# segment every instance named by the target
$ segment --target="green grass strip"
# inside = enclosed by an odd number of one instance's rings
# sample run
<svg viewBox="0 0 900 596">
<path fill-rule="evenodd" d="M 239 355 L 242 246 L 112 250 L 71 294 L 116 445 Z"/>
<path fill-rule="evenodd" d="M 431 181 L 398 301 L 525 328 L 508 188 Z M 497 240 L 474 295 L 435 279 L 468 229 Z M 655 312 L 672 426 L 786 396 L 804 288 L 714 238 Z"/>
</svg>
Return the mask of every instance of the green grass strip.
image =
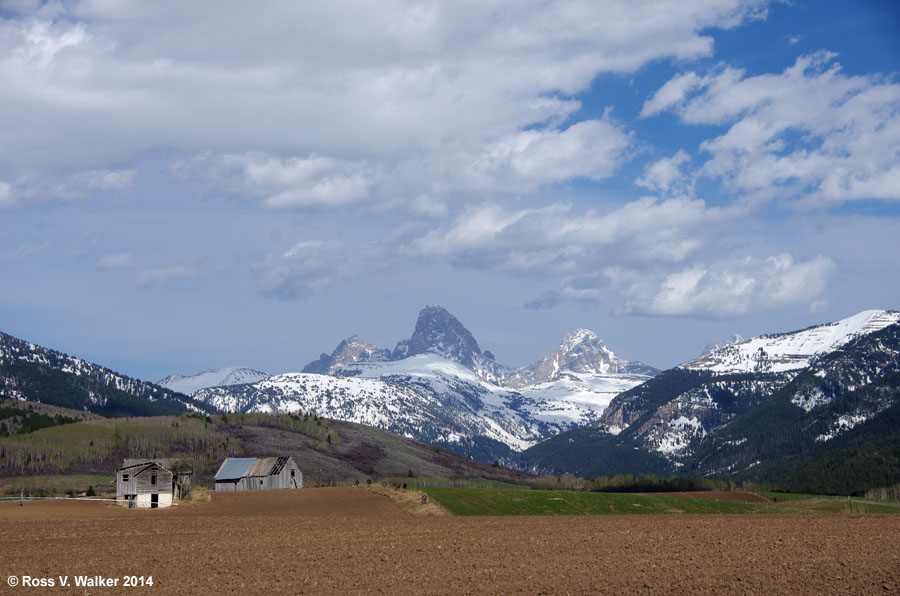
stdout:
<svg viewBox="0 0 900 596">
<path fill-rule="evenodd" d="M 544 515 L 651 514 L 686 513 L 709 514 L 736 514 L 796 511 L 791 509 L 763 504 L 749 504 L 671 496 L 663 494 L 646 495 L 615 493 L 555 491 L 519 491 L 465 488 L 423 488 L 429 497 L 454 515 L 475 516 Z"/>
</svg>

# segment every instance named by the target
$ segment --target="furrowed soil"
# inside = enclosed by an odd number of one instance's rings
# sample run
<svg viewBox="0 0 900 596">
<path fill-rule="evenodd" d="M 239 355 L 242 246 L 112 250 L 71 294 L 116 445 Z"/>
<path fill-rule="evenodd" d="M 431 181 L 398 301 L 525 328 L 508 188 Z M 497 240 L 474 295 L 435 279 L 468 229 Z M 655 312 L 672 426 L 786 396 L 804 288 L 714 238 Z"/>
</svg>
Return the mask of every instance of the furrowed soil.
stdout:
<svg viewBox="0 0 900 596">
<path fill-rule="evenodd" d="M 361 488 L 323 488 L 214 495 L 210 502 L 159 510 L 130 510 L 100 502 L 58 501 L 0 503 L 0 594 L 392 594 L 900 594 L 900 515 L 814 514 L 485 517 L 416 516 L 386 496 Z M 71 585 L 76 575 L 110 578 L 153 576 L 153 586 L 104 588 L 60 587 L 58 576 L 68 576 Z M 57 587 L 9 587 L 9 575 L 21 582 L 24 576 L 55 579 Z"/>
</svg>

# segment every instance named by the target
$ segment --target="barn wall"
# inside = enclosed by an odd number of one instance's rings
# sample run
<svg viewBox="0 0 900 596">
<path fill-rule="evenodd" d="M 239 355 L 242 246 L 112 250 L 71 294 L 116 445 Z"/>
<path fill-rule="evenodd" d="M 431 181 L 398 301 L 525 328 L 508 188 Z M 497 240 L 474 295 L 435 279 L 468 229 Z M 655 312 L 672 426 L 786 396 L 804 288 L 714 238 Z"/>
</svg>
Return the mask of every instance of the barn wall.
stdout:
<svg viewBox="0 0 900 596">
<path fill-rule="evenodd" d="M 173 491 L 173 475 L 168 469 L 157 466 L 154 470 L 154 466 L 140 467 L 137 466 L 117 471 L 116 480 L 116 497 L 123 497 L 128 495 L 147 494 L 168 494 L 171 498 Z M 152 483 L 152 477 L 156 475 L 156 483 Z M 128 481 L 123 480 L 125 474 L 128 474 Z M 189 478 L 187 482 L 189 488 Z"/>
<path fill-rule="evenodd" d="M 135 482 L 136 490 L 134 494 L 161 494 L 168 493 L 171 497 L 173 483 L 172 482 L 173 477 L 172 473 L 164 468 L 158 468 L 154 470 L 151 466 L 135 475 Z M 156 476 L 156 483 L 152 483 L 152 476 Z"/>
<path fill-rule="evenodd" d="M 299 488 L 303 487 L 302 473 L 291 456 L 278 475 L 253 476 L 246 476 L 236 480 L 229 480 L 215 481 L 215 492 L 227 492 Z M 290 476 L 293 470 L 294 476 Z"/>
</svg>

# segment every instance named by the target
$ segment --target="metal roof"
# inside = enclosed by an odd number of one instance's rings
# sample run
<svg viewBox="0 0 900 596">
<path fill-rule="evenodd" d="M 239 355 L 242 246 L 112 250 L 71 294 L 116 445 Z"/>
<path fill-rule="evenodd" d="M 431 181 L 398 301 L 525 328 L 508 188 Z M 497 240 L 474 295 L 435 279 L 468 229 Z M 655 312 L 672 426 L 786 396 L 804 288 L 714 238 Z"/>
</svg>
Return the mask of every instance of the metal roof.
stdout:
<svg viewBox="0 0 900 596">
<path fill-rule="evenodd" d="M 215 480 L 236 480 L 247 475 L 251 467 L 257 462 L 257 458 L 227 458 L 222 465 L 215 476 Z"/>
<path fill-rule="evenodd" d="M 245 477 L 259 477 L 279 474 L 291 458 L 287 456 L 279 457 L 249 458 L 227 458 L 221 466 L 215 477 L 215 481 L 224 480 L 235 480 Z"/>
</svg>

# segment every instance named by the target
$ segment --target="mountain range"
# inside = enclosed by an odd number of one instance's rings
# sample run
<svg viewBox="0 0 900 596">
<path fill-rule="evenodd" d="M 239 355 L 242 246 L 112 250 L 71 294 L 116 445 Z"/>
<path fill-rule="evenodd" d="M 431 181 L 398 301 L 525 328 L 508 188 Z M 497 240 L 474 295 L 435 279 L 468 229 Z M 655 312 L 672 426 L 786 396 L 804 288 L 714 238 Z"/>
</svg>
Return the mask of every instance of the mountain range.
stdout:
<svg viewBox="0 0 900 596">
<path fill-rule="evenodd" d="M 109 369 L 60 352 L 42 347 L 0 332 L 0 397 L 24 401 L 32 401 L 110 416 L 146 416 L 211 411 L 207 406 L 170 389 L 119 374 Z"/>
<path fill-rule="evenodd" d="M 857 446 L 882 445 L 881 455 L 870 454 L 875 462 L 880 457 L 883 482 L 900 481 L 900 427 L 885 422 L 900 414 L 900 312 L 893 311 L 865 311 L 843 320 L 798 331 L 725 342 L 697 359 L 665 372 L 615 397 L 595 427 L 562 433 L 522 454 L 531 467 L 595 475 L 625 472 L 667 474 L 714 475 L 794 486 L 802 490 L 827 490 L 812 480 L 830 478 L 827 473 L 799 478 L 796 471 L 804 466 L 820 466 L 845 442 L 855 440 Z M 855 472 L 845 472 L 844 490 L 856 490 L 879 475 L 861 464 Z M 898 465 L 884 465 L 884 456 L 895 451 Z"/>
<path fill-rule="evenodd" d="M 472 333 L 455 317 L 441 306 L 429 305 L 420 310 L 411 338 L 399 342 L 393 350 L 379 348 L 354 336 L 340 342 L 333 351 L 306 365 L 301 372 L 277 375 L 252 384 L 207 387 L 191 393 L 196 400 L 226 412 L 281 412 L 312 411 L 327 417 L 371 425 L 487 460 L 512 461 L 514 454 L 564 430 L 595 423 L 614 396 L 651 378 L 658 370 L 639 362 L 630 362 L 618 356 L 593 332 L 581 329 L 567 335 L 556 349 L 535 364 L 517 369 L 498 363 L 490 351 L 482 350 Z"/>
<path fill-rule="evenodd" d="M 129 378 L 101 366 L 0 333 L 0 397 L 49 404 L 110 416 L 140 416 L 192 412 L 303 412 L 380 428 L 490 462 L 498 460 L 527 470 L 592 476 L 618 473 L 703 475 L 770 483 L 804 490 L 853 492 L 900 482 L 900 312 L 881 310 L 865 311 L 842 320 L 787 333 L 773 333 L 747 339 L 736 336 L 708 345 L 699 358 L 665 371 L 619 357 L 594 333 L 583 328 L 566 335 L 557 347 L 533 364 L 516 369 L 499 363 L 451 313 L 431 304 L 420 311 L 412 335 L 392 349 L 376 347 L 354 335 L 298 372 L 271 376 L 248 368 L 208 369 L 194 376 L 172 375 L 155 384 Z"/>
</svg>

